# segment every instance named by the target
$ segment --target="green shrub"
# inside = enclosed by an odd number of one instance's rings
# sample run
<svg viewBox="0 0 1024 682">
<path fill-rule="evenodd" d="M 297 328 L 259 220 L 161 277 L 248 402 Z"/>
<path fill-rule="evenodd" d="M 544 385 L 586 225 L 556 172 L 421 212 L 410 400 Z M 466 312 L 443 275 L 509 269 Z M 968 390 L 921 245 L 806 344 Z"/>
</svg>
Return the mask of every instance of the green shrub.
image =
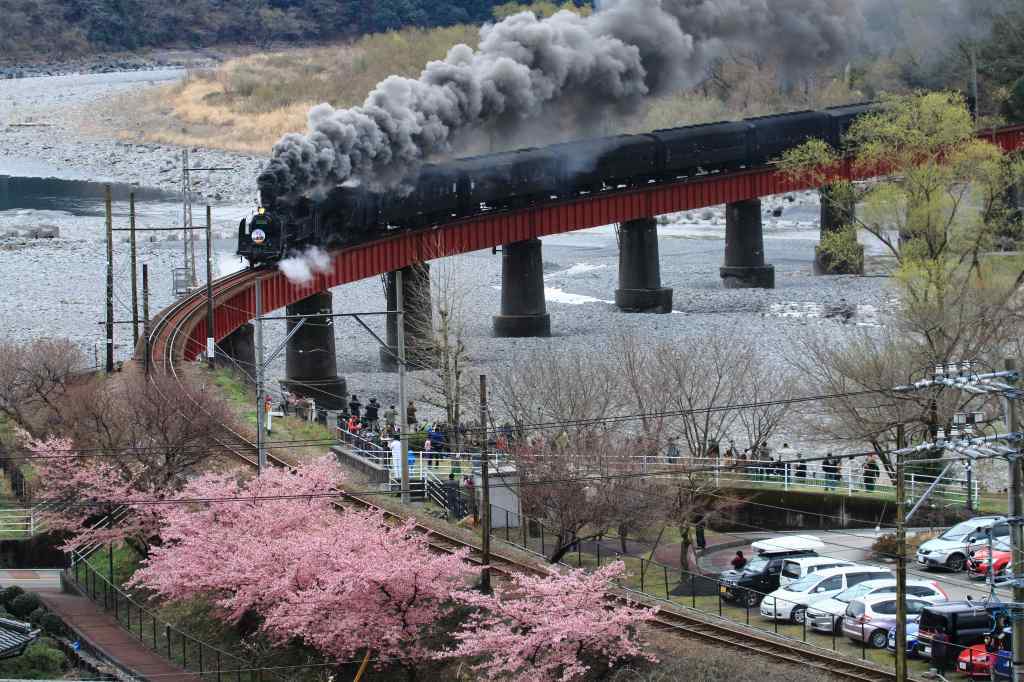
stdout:
<svg viewBox="0 0 1024 682">
<path fill-rule="evenodd" d="M 47 634 L 57 637 L 64 636 L 67 632 L 66 626 L 59 616 L 50 612 L 44 607 L 40 607 L 33 611 L 29 617 L 29 622 L 36 627 L 40 628 Z"/>
<path fill-rule="evenodd" d="M 18 597 L 25 594 L 25 590 L 18 586 L 11 586 L 0 591 L 0 601 L 6 609 L 10 610 L 11 603 Z"/>
<path fill-rule="evenodd" d="M 53 641 L 44 639 L 36 642 L 29 646 L 23 655 L 6 660 L 0 661 L 0 677 L 23 679 L 52 679 L 59 678 L 69 664 L 64 653 L 54 645 Z"/>
<path fill-rule="evenodd" d="M 28 618 L 31 614 L 42 606 L 40 598 L 34 593 L 25 593 L 16 597 L 7 608 L 15 617 L 23 620 Z"/>
<path fill-rule="evenodd" d="M 818 249 L 819 259 L 828 266 L 829 271 L 839 274 L 854 274 L 863 272 L 864 264 L 864 251 L 857 239 L 857 231 L 852 227 L 847 227 L 840 230 L 826 232 L 822 235 Z"/>
</svg>

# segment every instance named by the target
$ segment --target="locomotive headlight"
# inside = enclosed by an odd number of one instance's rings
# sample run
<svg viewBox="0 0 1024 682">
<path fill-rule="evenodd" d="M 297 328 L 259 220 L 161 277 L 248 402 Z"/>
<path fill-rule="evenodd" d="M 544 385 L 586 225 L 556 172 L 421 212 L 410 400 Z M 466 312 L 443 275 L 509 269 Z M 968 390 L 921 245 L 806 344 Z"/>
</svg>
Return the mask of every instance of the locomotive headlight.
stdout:
<svg viewBox="0 0 1024 682">
<path fill-rule="evenodd" d="M 263 215 L 267 212 L 266 211 L 265 207 L 262 207 L 262 206 L 258 208 L 258 213 L 259 215 Z"/>
</svg>

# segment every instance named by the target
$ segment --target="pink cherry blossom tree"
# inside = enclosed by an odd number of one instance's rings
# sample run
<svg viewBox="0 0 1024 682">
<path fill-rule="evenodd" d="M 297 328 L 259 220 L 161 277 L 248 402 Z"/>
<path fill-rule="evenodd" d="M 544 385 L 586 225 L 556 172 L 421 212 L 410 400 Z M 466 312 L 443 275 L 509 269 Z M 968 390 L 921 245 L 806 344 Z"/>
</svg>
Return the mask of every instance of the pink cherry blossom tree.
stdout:
<svg viewBox="0 0 1024 682">
<path fill-rule="evenodd" d="M 397 526 L 387 525 L 381 511 L 338 510 L 331 494 L 343 479 L 336 465 L 326 460 L 290 471 L 270 470 L 260 477 L 241 481 L 224 474 L 202 476 L 185 486 L 178 499 L 194 503 L 160 506 L 163 544 L 154 550 L 130 582 L 171 601 L 203 597 L 212 599 L 226 621 L 236 622 L 248 613 L 260 616 L 263 631 L 274 641 L 285 642 L 298 638 L 330 657 L 343 660 L 370 650 L 381 663 L 398 663 L 413 669 L 416 663 L 432 659 L 432 651 L 422 642 L 456 605 L 452 595 L 466 588 L 472 572 L 463 552 L 442 555 L 430 551 L 425 537 L 414 530 L 414 520 Z"/>
<path fill-rule="evenodd" d="M 117 465 L 103 456 L 79 456 L 71 439 L 51 437 L 44 441 L 31 441 L 28 446 L 38 475 L 40 493 L 47 501 L 41 520 L 50 530 L 67 532 L 72 535 L 62 548 L 71 551 L 93 543 L 128 542 L 142 552 L 159 529 L 159 518 L 153 506 L 132 503 L 148 502 L 159 497 L 159 492 L 132 475 L 130 470 Z M 110 522 L 111 514 L 117 520 Z"/>
<path fill-rule="evenodd" d="M 593 571 L 574 570 L 545 577 L 521 575 L 514 577 L 511 586 L 492 596 L 467 591 L 458 596 L 461 600 L 480 609 L 471 615 L 456 635 L 458 645 L 441 656 L 481 659 L 474 669 L 483 679 L 540 682 L 580 680 L 594 667 L 610 668 L 622 660 L 639 657 L 654 661 L 652 656 L 644 652 L 638 637 L 638 625 L 654 616 L 656 609 L 646 609 L 631 605 L 612 605 L 607 596 L 612 583 L 625 572 L 625 564 L 618 562 Z"/>
</svg>

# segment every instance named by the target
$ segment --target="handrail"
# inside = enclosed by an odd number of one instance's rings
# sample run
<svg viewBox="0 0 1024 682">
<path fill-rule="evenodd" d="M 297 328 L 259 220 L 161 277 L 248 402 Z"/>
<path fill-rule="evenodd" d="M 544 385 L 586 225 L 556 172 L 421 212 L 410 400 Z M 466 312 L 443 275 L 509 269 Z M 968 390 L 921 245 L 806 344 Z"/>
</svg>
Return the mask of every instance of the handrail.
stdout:
<svg viewBox="0 0 1024 682">
<path fill-rule="evenodd" d="M 242 682 L 244 672 L 248 682 L 260 682 L 263 678 L 262 670 L 243 658 L 202 641 L 166 622 L 160 622 L 156 614 L 140 604 L 110 581 L 80 555 L 75 561 L 77 552 L 72 552 L 72 565 L 64 570 L 64 575 L 88 598 L 106 611 L 113 611 L 116 620 L 130 633 L 155 652 L 188 671 L 218 682 L 233 679 L 237 682 Z"/>
</svg>

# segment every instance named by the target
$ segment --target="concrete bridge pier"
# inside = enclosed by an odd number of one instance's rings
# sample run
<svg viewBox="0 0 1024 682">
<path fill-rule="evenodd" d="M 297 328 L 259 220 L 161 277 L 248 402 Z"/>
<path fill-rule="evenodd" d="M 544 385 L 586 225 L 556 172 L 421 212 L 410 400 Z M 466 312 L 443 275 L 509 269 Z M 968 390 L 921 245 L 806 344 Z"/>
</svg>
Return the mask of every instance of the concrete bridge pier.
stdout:
<svg viewBox="0 0 1024 682">
<path fill-rule="evenodd" d="M 540 239 L 531 239 L 502 246 L 502 286 L 500 314 L 493 318 L 494 336 L 503 338 L 522 337 L 550 337 L 550 317 L 546 311 L 543 274 L 542 245 Z"/>
<path fill-rule="evenodd" d="M 620 310 L 627 312 L 668 314 L 672 312 L 673 290 L 661 286 L 657 222 L 653 217 L 622 223 L 619 232 L 620 249 L 619 260 L 619 288 L 615 293 L 615 301 Z"/>
<path fill-rule="evenodd" d="M 428 262 L 402 268 L 405 342 L 407 360 L 423 365 L 429 362 L 433 331 L 433 314 L 430 271 Z M 387 347 L 381 347 L 379 353 L 382 370 L 388 372 L 398 372 L 398 326 L 397 315 L 387 315 L 386 338 Z M 397 310 L 397 295 L 396 272 L 390 272 L 385 275 L 385 291 L 388 310 Z"/>
<path fill-rule="evenodd" d="M 309 297 L 287 307 L 287 316 L 311 315 L 288 343 L 286 351 L 286 380 L 281 384 L 294 395 L 314 399 L 319 407 L 330 409 L 341 409 L 348 402 L 346 380 L 338 375 L 333 319 L 327 316 L 333 312 L 332 295 L 328 290 Z M 289 333 L 298 324 L 299 320 L 288 319 L 287 326 Z"/>
<path fill-rule="evenodd" d="M 254 327 L 251 323 L 247 323 L 222 340 L 218 345 L 215 358 L 216 362 L 220 365 L 238 372 L 249 384 L 255 384 L 255 354 Z"/>
<path fill-rule="evenodd" d="M 821 202 L 820 221 L 820 234 L 822 239 L 849 226 L 854 224 L 856 213 L 856 203 L 853 196 L 844 196 L 843 190 L 837 188 L 833 185 L 828 185 L 819 189 Z M 815 247 L 814 275 L 840 275 L 863 274 L 864 256 L 864 247 L 860 244 L 854 263 L 844 262 L 837 262 L 826 252 L 822 251 L 820 245 Z"/>
<path fill-rule="evenodd" d="M 726 204 L 726 241 L 724 266 L 719 269 L 725 288 L 775 288 L 775 267 L 765 263 L 761 201 L 758 199 Z"/>
</svg>

